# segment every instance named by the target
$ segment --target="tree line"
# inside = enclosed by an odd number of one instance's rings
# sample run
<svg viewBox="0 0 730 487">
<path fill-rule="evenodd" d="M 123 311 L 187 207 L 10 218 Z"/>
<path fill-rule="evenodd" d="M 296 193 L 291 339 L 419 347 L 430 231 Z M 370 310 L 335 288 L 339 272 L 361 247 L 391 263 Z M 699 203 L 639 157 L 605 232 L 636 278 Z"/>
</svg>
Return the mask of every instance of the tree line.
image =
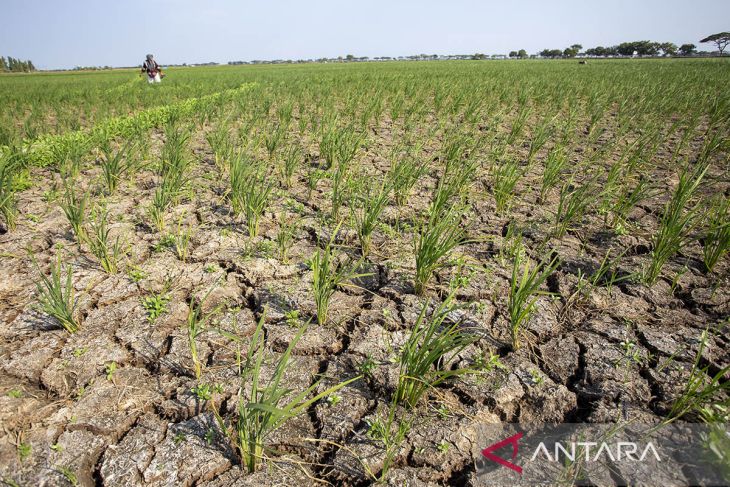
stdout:
<svg viewBox="0 0 730 487">
<path fill-rule="evenodd" d="M 618 45 L 609 47 L 599 46 L 587 49 L 582 54 L 589 56 L 601 57 L 616 56 L 631 56 L 635 55 L 642 56 L 674 56 L 678 55 L 689 56 L 697 54 L 697 45 L 689 43 L 678 46 L 671 42 L 654 42 L 646 40 L 639 41 L 625 42 Z M 564 49 L 545 49 L 539 52 L 539 56 L 547 58 L 572 58 L 580 54 L 583 46 L 579 44 L 574 44 Z M 725 49 L 730 42 L 730 32 L 721 32 L 702 39 L 698 42 L 715 44 L 720 54 L 723 55 Z M 512 51 L 509 57 L 528 57 L 522 49 L 518 52 Z"/>
<path fill-rule="evenodd" d="M 5 72 L 30 72 L 37 71 L 31 60 L 25 60 L 25 61 L 8 56 L 7 58 L 0 56 L 0 71 Z"/>
</svg>

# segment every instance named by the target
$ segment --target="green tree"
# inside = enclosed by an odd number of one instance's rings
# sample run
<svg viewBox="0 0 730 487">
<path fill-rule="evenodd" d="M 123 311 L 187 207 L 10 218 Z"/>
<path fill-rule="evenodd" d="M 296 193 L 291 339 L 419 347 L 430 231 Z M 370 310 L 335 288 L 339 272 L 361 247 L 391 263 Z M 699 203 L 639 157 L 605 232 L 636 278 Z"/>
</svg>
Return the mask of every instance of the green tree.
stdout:
<svg viewBox="0 0 730 487">
<path fill-rule="evenodd" d="M 4 57 L 0 56 L 0 71 L 8 71 L 8 69 L 9 69 L 6 61 Z"/>
<path fill-rule="evenodd" d="M 721 55 L 723 55 L 725 49 L 730 42 L 730 32 L 723 32 L 711 35 L 699 41 L 702 43 L 708 43 L 710 42 L 716 44 L 717 48 Z"/>
<path fill-rule="evenodd" d="M 688 44 L 684 44 L 679 47 L 679 51 L 681 55 L 686 56 L 690 56 L 696 53 L 696 45 L 689 43 Z"/>
<path fill-rule="evenodd" d="M 518 57 L 518 52 L 516 51 L 510 51 L 509 56 L 510 58 L 514 58 Z"/>
<path fill-rule="evenodd" d="M 659 47 L 663 52 L 665 56 L 673 56 L 677 54 L 678 48 L 675 43 L 669 42 L 663 42 L 665 43 L 661 43 Z"/>
<path fill-rule="evenodd" d="M 518 57 L 522 59 L 524 59 L 528 57 L 528 53 L 524 49 L 520 49 L 518 52 Z"/>
</svg>

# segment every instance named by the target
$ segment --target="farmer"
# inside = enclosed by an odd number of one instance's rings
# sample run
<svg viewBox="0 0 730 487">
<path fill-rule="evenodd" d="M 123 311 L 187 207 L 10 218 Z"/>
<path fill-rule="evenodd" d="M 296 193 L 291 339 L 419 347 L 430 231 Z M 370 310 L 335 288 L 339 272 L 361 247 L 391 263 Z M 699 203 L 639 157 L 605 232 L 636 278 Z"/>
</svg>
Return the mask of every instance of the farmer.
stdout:
<svg viewBox="0 0 730 487">
<path fill-rule="evenodd" d="M 152 54 L 147 54 L 146 59 L 143 64 L 141 70 L 142 73 L 146 72 L 148 79 L 148 83 L 160 83 L 162 75 L 161 69 L 154 59 Z"/>
</svg>

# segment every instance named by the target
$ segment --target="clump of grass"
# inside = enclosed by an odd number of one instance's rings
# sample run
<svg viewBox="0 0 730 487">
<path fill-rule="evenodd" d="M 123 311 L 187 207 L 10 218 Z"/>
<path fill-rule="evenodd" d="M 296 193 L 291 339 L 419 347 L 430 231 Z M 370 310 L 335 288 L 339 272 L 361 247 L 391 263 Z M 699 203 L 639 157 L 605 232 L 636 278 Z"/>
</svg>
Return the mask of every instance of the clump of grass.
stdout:
<svg viewBox="0 0 730 487">
<path fill-rule="evenodd" d="M 730 220 L 728 217 L 730 206 L 730 199 L 720 196 L 712 201 L 707 217 L 707 229 L 703 241 L 703 261 L 707 270 L 712 272 L 717 263 L 727 253 L 730 246 Z"/>
<path fill-rule="evenodd" d="M 361 247 L 363 257 L 367 256 L 370 250 L 373 232 L 377 226 L 381 215 L 387 204 L 389 198 L 390 188 L 385 179 L 378 184 L 372 184 L 368 181 L 362 181 L 360 194 L 356 194 L 351 209 L 352 217 Z"/>
<path fill-rule="evenodd" d="M 317 320 L 320 325 L 324 324 L 327 320 L 330 300 L 336 289 L 348 280 L 366 276 L 367 274 L 357 273 L 356 269 L 360 267 L 360 262 L 355 263 L 339 261 L 335 255 L 333 249 L 333 241 L 339 229 L 339 225 L 334 231 L 330 240 L 323 249 L 318 248 L 312 257 L 311 262 L 311 266 L 313 274 L 313 289 L 317 312 Z"/>
<path fill-rule="evenodd" d="M 666 205 L 659 222 L 659 228 L 654 237 L 652 244 L 651 261 L 644 277 L 647 284 L 653 284 L 657 279 L 665 263 L 679 251 L 686 243 L 691 230 L 697 222 L 697 207 L 687 208 L 695 192 L 703 178 L 709 166 L 708 164 L 698 164 L 692 169 L 686 167 L 680 175 L 678 184 L 670 200 Z"/>
<path fill-rule="evenodd" d="M 303 323 L 283 354 L 279 357 L 271 377 L 266 381 L 262 376 L 262 366 L 266 358 L 265 335 L 263 328 L 265 312 L 261 317 L 251 339 L 248 351 L 243 362 L 239 361 L 241 384 L 238 395 L 237 418 L 232 428 L 228 428 L 217 410 L 213 408 L 214 413 L 221 428 L 228 433 L 240 456 L 242 465 L 251 473 L 256 471 L 265 457 L 266 441 L 269 436 L 288 421 L 306 412 L 311 405 L 359 379 L 359 376 L 339 383 L 311 397 L 321 381 L 317 380 L 303 391 L 295 392 L 283 385 L 284 377 L 290 367 L 292 351 L 306 331 L 307 325 Z M 247 400 L 242 391 L 249 388 Z"/>
<path fill-rule="evenodd" d="M 66 266 L 65 281 L 62 277 L 61 260 L 59 255 L 56 260 L 55 264 L 50 265 L 51 275 L 47 276 L 41 273 L 36 261 L 35 265 L 40 275 L 40 280 L 36 284 L 40 309 L 45 313 L 54 318 L 70 333 L 77 332 L 80 323 L 76 317 L 76 309 L 77 303 L 74 295 L 74 291 L 72 279 L 72 271 L 70 266 Z"/>
<path fill-rule="evenodd" d="M 79 245 L 86 240 L 86 234 L 84 226 L 86 219 L 86 209 L 89 197 L 87 193 L 80 194 L 74 189 L 73 184 L 65 183 L 66 189 L 60 205 L 70 224 Z"/>
<path fill-rule="evenodd" d="M 419 225 L 414 235 L 414 248 L 416 269 L 414 279 L 414 287 L 416 294 L 422 295 L 434 272 L 443 266 L 443 258 L 459 245 L 465 242 L 465 231 L 460 225 L 460 221 L 463 215 L 461 209 L 452 207 L 442 212 L 436 212 L 435 204 L 431 206 L 428 219 Z"/>
<path fill-rule="evenodd" d="M 539 295 L 548 293 L 539 290 L 541 286 L 559 265 L 559 258 L 555 256 L 532 267 L 529 258 L 519 251 L 515 256 L 511 277 L 508 310 L 510 317 L 510 325 L 512 348 L 516 350 L 520 347 L 520 336 L 521 330 L 531 317 Z"/>
<path fill-rule="evenodd" d="M 447 322 L 449 314 L 454 310 L 452 296 L 449 296 L 433 313 L 430 318 L 426 318 L 428 305 L 424 305 L 411 333 L 403 346 L 400 356 L 400 365 L 399 378 L 394 400 L 409 407 L 414 407 L 425 392 L 451 378 L 475 372 L 472 368 L 446 368 L 446 364 L 467 347 L 479 339 L 478 335 L 465 333 L 463 324 L 459 321 L 450 324 Z"/>
<path fill-rule="evenodd" d="M 90 251 L 99 261 L 105 272 L 112 274 L 118 273 L 119 268 L 119 263 L 124 253 L 123 248 L 123 244 L 118 236 L 112 241 L 110 237 L 110 230 L 108 224 L 108 210 L 104 208 L 92 210 L 92 218 L 90 222 L 90 227 L 91 231 L 87 233 L 87 237 L 86 241 Z"/>
</svg>

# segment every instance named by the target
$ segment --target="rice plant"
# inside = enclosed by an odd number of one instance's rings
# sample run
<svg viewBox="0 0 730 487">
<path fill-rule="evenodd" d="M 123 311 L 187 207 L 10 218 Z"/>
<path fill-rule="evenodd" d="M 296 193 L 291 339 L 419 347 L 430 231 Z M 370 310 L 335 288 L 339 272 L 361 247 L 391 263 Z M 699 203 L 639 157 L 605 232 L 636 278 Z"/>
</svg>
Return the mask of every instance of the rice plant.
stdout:
<svg viewBox="0 0 730 487">
<path fill-rule="evenodd" d="M 266 380 L 262 371 L 264 363 L 270 360 L 266 353 L 264 324 L 265 312 L 259 320 L 253 335 L 244 361 L 239 361 L 241 386 L 237 398 L 237 416 L 234 426 L 229 429 L 218 411 L 214 407 L 213 411 L 222 430 L 227 432 L 241 458 L 242 466 L 250 473 L 256 472 L 266 456 L 266 441 L 271 434 L 292 419 L 307 412 L 312 405 L 360 378 L 359 376 L 338 383 L 313 396 L 321 380 L 315 380 L 309 387 L 300 391 L 293 391 L 284 385 L 285 376 L 291 365 L 292 352 L 308 328 L 306 323 L 301 326 L 283 354 L 277 360 L 271 376 Z M 248 393 L 244 395 L 244 389 L 248 389 Z"/>
<path fill-rule="evenodd" d="M 561 238 L 575 224 L 581 221 L 590 207 L 597 200 L 596 187 L 592 182 L 588 182 L 576 187 L 571 181 L 564 184 L 561 188 L 558 207 L 555 216 L 554 231 L 554 235 Z"/>
<path fill-rule="evenodd" d="M 338 259 L 333 250 L 333 243 L 339 229 L 339 225 L 334 231 L 330 240 L 323 249 L 318 247 L 311 259 L 312 283 L 317 312 L 317 321 L 320 326 L 327 322 L 330 300 L 337 288 L 343 285 L 349 280 L 370 275 L 366 273 L 358 273 L 357 270 L 360 266 L 360 262 L 343 261 Z"/>
<path fill-rule="evenodd" d="M 463 214 L 460 208 L 451 208 L 443 212 L 437 212 L 432 204 L 427 220 L 419 225 L 416 230 L 413 241 L 416 267 L 414 279 L 414 288 L 417 295 L 422 295 L 435 271 L 444 266 L 443 259 L 456 247 L 466 241 L 466 232 L 459 224 Z"/>
<path fill-rule="evenodd" d="M 690 377 L 686 380 L 681 394 L 677 397 L 665 418 L 664 425 L 690 415 L 701 416 L 708 406 L 714 406 L 726 412 L 730 407 L 730 400 L 727 395 L 730 391 L 730 383 L 725 379 L 730 371 L 730 364 L 711 374 L 710 365 L 702 366 L 703 356 L 709 340 L 708 330 L 704 330 L 701 335 L 698 348 L 690 372 Z"/>
<path fill-rule="evenodd" d="M 189 246 L 193 232 L 193 228 L 189 226 L 183 227 L 183 221 L 184 215 L 181 215 L 178 221 L 176 231 L 172 236 L 172 240 L 175 252 L 179 260 L 186 263 L 189 255 Z"/>
<path fill-rule="evenodd" d="M 293 184 L 294 175 L 296 172 L 303 157 L 301 148 L 297 146 L 293 145 L 285 152 L 282 164 L 279 165 L 279 172 L 282 184 L 286 188 L 291 188 Z"/>
<path fill-rule="evenodd" d="M 109 193 L 113 193 L 116 189 L 123 174 L 132 172 L 135 166 L 135 162 L 128 156 L 133 146 L 131 142 L 127 142 L 125 145 L 115 151 L 109 143 L 103 144 L 101 148 L 103 154 L 100 160 L 103 178 Z"/>
<path fill-rule="evenodd" d="M 533 135 L 530 141 L 529 151 L 527 161 L 529 167 L 531 165 L 537 152 L 543 147 L 550 137 L 553 131 L 552 124 L 554 117 L 551 118 L 545 117 L 535 128 Z"/>
<path fill-rule="evenodd" d="M 275 184 L 267 175 L 264 167 L 239 154 L 231 160 L 230 177 L 230 197 L 234 211 L 237 215 L 244 212 L 250 237 L 258 236 L 259 221 L 267 207 Z"/>
<path fill-rule="evenodd" d="M 233 150 L 233 144 L 229 130 L 230 126 L 228 120 L 223 120 L 212 130 L 205 137 L 213 153 L 216 166 L 222 170 L 225 166 L 228 159 Z"/>
<path fill-rule="evenodd" d="M 514 196 L 514 190 L 519 180 L 522 176 L 522 172 L 516 159 L 510 159 L 504 162 L 495 164 L 492 169 L 492 187 L 496 204 L 496 212 L 503 213 L 509 209 Z"/>
<path fill-rule="evenodd" d="M 40 310 L 58 321 L 68 333 L 75 333 L 80 325 L 76 314 L 77 302 L 74 295 L 74 289 L 72 279 L 72 268 L 66 265 L 65 280 L 62 271 L 60 254 L 56 259 L 55 264 L 51 263 L 50 276 L 44 275 L 40 270 L 36 261 L 34 260 L 36 269 L 40 275 L 40 281 L 36 282 Z"/>
<path fill-rule="evenodd" d="M 350 167 L 346 164 L 338 164 L 333 171 L 331 179 L 332 183 L 330 218 L 334 221 L 338 221 L 340 210 L 347 196 L 347 193 L 352 181 L 350 177 Z"/>
<path fill-rule="evenodd" d="M 395 202 L 399 206 L 403 206 L 408 199 L 416 183 L 427 171 L 427 164 L 424 162 L 420 163 L 416 162 L 415 156 L 407 153 L 404 157 L 400 157 L 392 166 L 387 176 L 393 192 Z M 414 153 L 418 153 L 417 148 Z"/>
<path fill-rule="evenodd" d="M 92 212 L 89 226 L 91 231 L 87 233 L 86 242 L 91 252 L 99 261 L 104 271 L 110 274 L 116 274 L 119 270 L 119 264 L 124 254 L 123 245 L 118 235 L 113 241 L 110 236 L 110 231 L 108 223 L 108 210 L 104 207 L 100 208 L 95 208 Z"/>
<path fill-rule="evenodd" d="M 17 205 L 17 199 L 13 185 L 13 175 L 15 171 L 14 165 L 11 162 L 10 158 L 2 157 L 0 160 L 0 213 L 5 221 L 6 226 L 11 231 L 15 229 L 18 212 Z"/>
<path fill-rule="evenodd" d="M 372 234 L 378 224 L 380 217 L 388 202 L 390 191 L 390 187 L 385 179 L 378 184 L 372 184 L 369 180 L 362 181 L 362 185 L 363 189 L 360 193 L 355 195 L 351 210 L 354 226 L 357 233 L 360 244 L 363 257 L 367 257 L 370 251 L 372 238 Z"/>
<path fill-rule="evenodd" d="M 520 336 L 522 328 L 531 319 L 539 295 L 548 294 L 539 288 L 557 268 L 560 262 L 557 255 L 534 266 L 531 265 L 530 260 L 524 253 L 518 252 L 515 256 L 511 275 L 508 308 L 510 319 L 510 331 L 513 350 L 517 349 L 521 346 Z"/>
<path fill-rule="evenodd" d="M 446 365 L 468 346 L 479 339 L 479 335 L 468 333 L 461 321 L 449 322 L 449 316 L 454 310 L 453 300 L 451 295 L 434 310 L 430 317 L 427 317 L 428 304 L 424 305 L 409 336 L 401 350 L 399 361 L 399 377 L 394 400 L 411 408 L 416 405 L 425 392 L 452 378 L 475 372 L 472 368 L 453 368 Z"/>
<path fill-rule="evenodd" d="M 79 245 L 86 240 L 86 232 L 84 227 L 86 219 L 86 210 L 89 197 L 87 193 L 80 194 L 75 187 L 73 183 L 69 184 L 66 180 L 65 185 L 65 192 L 60 204 L 63 211 L 72 228 L 74 234 Z"/>
<path fill-rule="evenodd" d="M 213 289 L 212 289 L 198 302 L 192 298 L 188 304 L 188 312 L 186 322 L 186 327 L 188 338 L 188 343 L 191 354 L 195 376 L 197 380 L 201 378 L 203 365 L 198 355 L 197 345 L 196 341 L 198 336 L 204 332 L 207 326 L 217 311 L 217 310 L 207 313 L 203 313 L 203 304 Z"/>
<path fill-rule="evenodd" d="M 280 223 L 279 230 L 276 237 L 276 241 L 279 252 L 279 257 L 283 263 L 288 263 L 288 253 L 293 244 L 300 229 L 301 224 L 300 220 L 287 220 L 284 215 L 281 215 L 279 219 Z"/>
<path fill-rule="evenodd" d="M 651 182 L 647 178 L 642 177 L 633 185 L 623 184 L 616 193 L 612 201 L 610 202 L 609 211 L 612 215 L 610 223 L 611 227 L 620 230 L 622 230 L 630 212 L 637 205 L 651 196 L 654 192 Z"/>
<path fill-rule="evenodd" d="M 730 206 L 730 199 L 723 196 L 718 196 L 712 201 L 706 218 L 707 224 L 707 228 L 703 241 L 703 261 L 707 270 L 711 273 L 717 264 L 727 253 L 730 248 L 730 220 L 728 217 Z"/>
<path fill-rule="evenodd" d="M 646 270 L 644 278 L 647 284 L 653 284 L 658 278 L 665 263 L 677 253 L 687 242 L 690 232 L 697 222 L 698 207 L 688 207 L 695 192 L 702 180 L 709 166 L 708 164 L 698 164 L 693 168 L 685 167 L 679 177 L 679 182 L 672 195 L 671 199 L 667 202 L 659 221 L 659 227 L 653 238 L 650 264 Z"/>
<path fill-rule="evenodd" d="M 266 132 L 264 136 L 264 143 L 268 153 L 269 159 L 273 159 L 274 154 L 284 139 L 286 134 L 284 127 L 280 125 L 277 125 L 276 128 L 269 128 Z"/>
<path fill-rule="evenodd" d="M 540 191 L 539 200 L 544 201 L 548 191 L 557 185 L 560 180 L 568 160 L 567 155 L 567 151 L 564 145 L 560 144 L 555 146 L 549 151 L 545 164 Z"/>
</svg>

